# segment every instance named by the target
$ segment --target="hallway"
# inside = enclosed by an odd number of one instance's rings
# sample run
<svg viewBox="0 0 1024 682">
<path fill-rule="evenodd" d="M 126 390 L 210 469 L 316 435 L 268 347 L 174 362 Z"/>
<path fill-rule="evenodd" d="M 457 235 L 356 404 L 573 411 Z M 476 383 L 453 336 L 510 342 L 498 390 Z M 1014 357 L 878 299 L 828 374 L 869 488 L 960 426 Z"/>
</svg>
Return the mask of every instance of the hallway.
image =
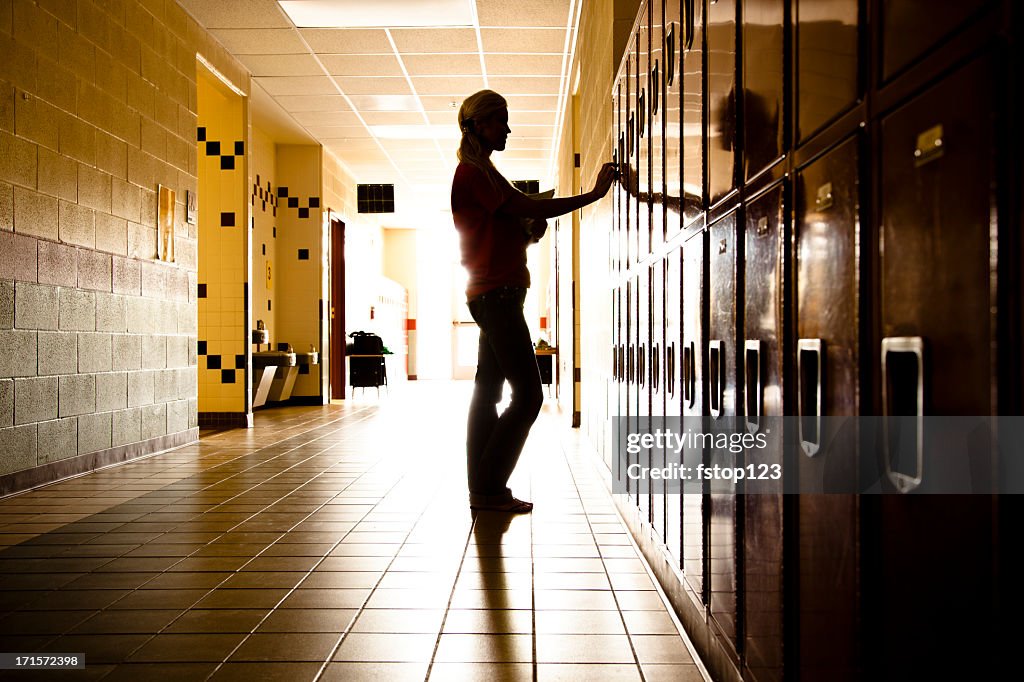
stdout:
<svg viewBox="0 0 1024 682">
<path fill-rule="evenodd" d="M 6 652 L 85 653 L 86 670 L 46 673 L 46 679 L 219 680 L 667 680 L 697 682 L 703 678 L 617 512 L 580 434 L 562 426 L 566 419 L 547 401 L 511 486 L 537 505 L 533 515 L 470 514 L 464 489 L 463 434 L 470 383 L 414 382 L 383 395 L 324 407 L 291 407 L 256 413 L 255 428 L 204 432 L 201 442 L 0 500 L 0 632 Z"/>
</svg>

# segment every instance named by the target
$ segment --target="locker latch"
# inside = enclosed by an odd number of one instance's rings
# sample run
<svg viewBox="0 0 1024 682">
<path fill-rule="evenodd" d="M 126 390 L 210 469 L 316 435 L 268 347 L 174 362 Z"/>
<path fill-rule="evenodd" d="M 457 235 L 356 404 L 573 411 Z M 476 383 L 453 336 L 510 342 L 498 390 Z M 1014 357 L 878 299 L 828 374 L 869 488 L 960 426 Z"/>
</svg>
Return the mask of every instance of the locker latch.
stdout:
<svg viewBox="0 0 1024 682">
<path fill-rule="evenodd" d="M 726 253 L 728 248 L 726 239 L 722 239 L 720 242 L 719 247 L 719 254 L 724 254 Z"/>
<path fill-rule="evenodd" d="M 765 216 L 758 219 L 756 232 L 758 236 L 764 236 L 768 234 L 769 230 L 769 223 L 768 218 L 769 217 Z"/>
<path fill-rule="evenodd" d="M 833 203 L 833 195 L 831 182 L 818 187 L 815 205 L 817 211 L 823 211 L 832 207 Z"/>
<path fill-rule="evenodd" d="M 941 157 L 944 153 L 943 126 L 939 124 L 919 134 L 917 138 L 917 145 L 914 152 L 915 162 L 915 167 L 919 167 Z"/>
</svg>

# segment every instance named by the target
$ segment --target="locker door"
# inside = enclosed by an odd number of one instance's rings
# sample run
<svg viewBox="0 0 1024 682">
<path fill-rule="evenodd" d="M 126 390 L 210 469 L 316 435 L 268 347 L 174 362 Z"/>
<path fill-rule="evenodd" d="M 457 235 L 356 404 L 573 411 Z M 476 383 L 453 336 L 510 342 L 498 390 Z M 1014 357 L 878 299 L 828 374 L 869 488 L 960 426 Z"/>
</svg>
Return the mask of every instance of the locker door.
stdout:
<svg viewBox="0 0 1024 682">
<path fill-rule="evenodd" d="M 619 410 L 619 386 L 621 370 L 619 356 L 620 338 L 618 321 L 620 312 L 619 293 L 618 287 L 613 287 L 610 292 L 612 336 L 610 364 L 611 370 L 610 378 L 607 384 L 607 418 L 611 425 L 613 437 L 617 434 Z M 607 447 L 604 452 L 606 465 L 613 474 L 614 480 L 618 480 L 619 471 L 617 461 L 617 439 L 611 447 Z"/>
<path fill-rule="evenodd" d="M 664 430 L 666 409 L 666 347 L 665 328 L 666 324 L 665 303 L 666 296 L 665 283 L 665 259 L 660 259 L 650 266 L 651 284 L 652 321 L 651 328 L 651 428 L 653 433 Z M 665 497 L 666 485 L 663 479 L 652 480 L 651 512 L 652 524 L 657 535 L 663 543 L 665 539 Z M 666 464 L 664 450 L 654 450 L 658 457 L 652 464 L 653 467 L 664 468 Z"/>
<path fill-rule="evenodd" d="M 651 433 L 651 401 L 652 335 L 651 331 L 652 311 L 650 274 L 649 268 L 642 268 L 636 277 L 638 296 L 637 318 L 638 322 L 638 341 L 637 396 L 638 432 Z M 650 522 L 650 498 L 651 490 L 648 478 L 638 489 L 638 504 L 643 518 Z M 640 466 L 647 468 L 651 466 L 650 450 L 643 450 L 638 454 Z"/>
<path fill-rule="evenodd" d="M 858 0 L 835 0 L 824 4 L 816 0 L 797 0 L 795 7 L 797 28 L 795 32 L 796 54 L 797 106 L 796 138 L 798 142 L 804 140 L 855 103 L 860 93 L 858 82 L 858 43 L 859 15 Z"/>
<path fill-rule="evenodd" d="M 856 424 L 849 422 L 844 429 L 823 429 L 820 416 L 859 416 L 859 368 L 861 360 L 859 329 L 861 325 L 858 246 L 860 242 L 858 171 L 858 140 L 852 137 L 797 174 L 795 191 L 796 297 L 797 352 L 796 363 L 797 414 L 800 418 L 796 467 L 798 498 L 797 594 L 798 614 L 795 637 L 799 648 L 799 679 L 857 680 L 857 609 L 858 505 L 856 495 L 839 493 L 842 479 L 856 479 L 858 443 Z"/>
<path fill-rule="evenodd" d="M 994 59 L 980 57 L 882 120 L 880 284 L 881 310 L 880 379 L 882 412 L 916 415 L 997 415 L 996 395 L 994 294 L 997 218 L 994 198 Z M 978 494 L 953 496 L 892 494 L 880 496 L 869 566 L 885 568 L 872 573 L 865 591 L 867 629 L 876 636 L 880 668 L 894 674 L 932 672 L 950 676 L 959 662 L 919 656 L 921 651 L 985 651 L 995 639 L 990 615 L 993 573 L 992 498 Z M 883 463 L 892 470 L 883 476 L 904 490 L 920 478 L 919 491 L 926 492 L 937 475 L 934 456 L 940 444 L 926 439 L 919 445 L 920 459 L 889 461 L 882 447 Z M 963 595 L 947 599 L 950 575 L 978 598 Z M 990 678 L 982 672 L 990 657 L 979 655 L 972 662 L 974 679 Z"/>
<path fill-rule="evenodd" d="M 617 328 L 618 332 L 618 351 L 619 374 L 617 388 L 617 411 L 616 416 L 620 428 L 628 428 L 628 403 L 629 375 L 631 362 L 629 351 L 629 339 L 627 327 L 628 295 L 628 285 L 621 284 L 616 287 L 618 306 Z M 623 481 L 626 473 L 622 470 L 623 460 L 622 453 L 617 453 L 615 459 L 617 466 L 615 470 L 617 480 Z"/>
<path fill-rule="evenodd" d="M 744 466 L 755 465 L 755 471 L 760 471 L 762 465 L 783 467 L 784 435 L 782 422 L 784 386 L 784 252 L 786 239 L 783 185 L 779 185 L 747 204 L 744 221 L 744 325 L 742 410 L 747 431 L 764 437 L 768 447 L 747 449 Z M 745 666 L 758 682 L 782 680 L 783 573 L 782 481 L 759 480 L 747 483 L 742 497 L 744 587 L 743 594 Z"/>
<path fill-rule="evenodd" d="M 624 255 L 620 251 L 621 238 L 620 234 L 624 228 L 623 220 L 624 216 L 624 185 L 622 172 L 620 178 L 613 186 L 613 224 L 612 233 L 610 238 L 611 270 L 613 274 L 619 273 Z M 614 90 L 612 105 L 615 147 L 613 151 L 613 162 L 624 164 L 626 143 L 623 121 L 622 101 L 623 93 L 623 77 L 621 72 L 617 78 Z"/>
<path fill-rule="evenodd" d="M 667 254 L 665 264 L 665 354 L 665 394 L 666 406 L 665 413 L 673 429 L 682 429 L 681 419 L 683 402 L 681 379 L 681 364 L 683 339 L 682 332 L 682 250 L 678 246 Z M 665 542 L 676 567 L 682 569 L 682 491 L 668 493 L 665 498 Z M 682 464 L 682 455 L 674 456 L 670 454 L 676 464 Z"/>
<path fill-rule="evenodd" d="M 991 0 L 962 0 L 958 2 L 936 2 L 932 0 L 882 0 L 881 21 L 883 34 L 881 63 L 883 80 L 888 80 L 899 71 L 945 39 L 951 37 L 959 27 L 985 7 L 994 4 Z"/>
<path fill-rule="evenodd" d="M 637 259 L 637 220 L 636 216 L 637 206 L 637 155 L 639 151 L 637 140 L 636 83 L 636 36 L 631 39 L 626 58 L 626 75 L 623 105 L 625 109 L 624 118 L 626 129 L 626 155 L 623 179 L 626 185 L 626 222 L 623 234 L 622 252 L 626 260 L 622 269 L 628 269 Z"/>
<path fill-rule="evenodd" d="M 650 3 L 643 3 L 640 10 L 641 19 L 637 34 L 636 47 L 636 108 L 638 124 L 638 203 L 637 258 L 642 259 L 650 251 L 651 237 L 651 136 L 651 110 L 654 97 L 650 80 Z"/>
<path fill-rule="evenodd" d="M 712 418 L 709 427 L 711 433 L 732 433 L 738 413 L 737 314 L 737 266 L 742 263 L 741 244 L 738 238 L 736 213 L 732 212 L 709 227 L 710 249 L 709 253 L 707 371 L 705 387 L 708 392 L 708 407 Z M 710 507 L 709 546 L 710 609 L 711 619 L 726 649 L 731 652 L 734 659 L 738 657 L 742 635 L 737 614 L 738 571 L 740 558 L 739 539 L 741 521 L 734 481 L 719 481 L 714 483 L 709 497 Z M 719 451 L 722 466 L 737 466 L 736 456 L 728 451 Z"/>
<path fill-rule="evenodd" d="M 708 232 L 703 230 L 686 241 L 683 247 L 683 289 L 682 296 L 683 346 L 681 355 L 681 390 L 683 401 L 683 412 L 687 427 L 705 431 L 707 419 L 707 398 L 704 388 L 707 369 L 707 336 L 706 291 L 708 254 Z M 687 492 L 683 498 L 683 571 L 686 582 L 703 604 L 707 603 L 706 563 L 707 555 L 707 511 L 706 498 L 703 493 Z M 686 466 L 695 468 L 705 460 L 701 447 L 689 447 L 682 450 Z"/>
<path fill-rule="evenodd" d="M 683 39 L 680 44 L 682 76 L 682 122 L 681 137 L 683 176 L 682 192 L 683 210 L 683 227 L 689 226 L 702 216 L 706 203 L 705 147 L 706 141 L 704 82 L 705 73 L 704 38 L 705 0 L 681 0 L 683 7 Z"/>
<path fill-rule="evenodd" d="M 706 37 L 707 41 L 708 69 L 707 79 L 708 91 L 707 167 L 710 205 L 714 205 L 736 188 L 736 164 L 735 160 L 737 124 L 736 107 L 737 9 L 736 0 L 719 0 L 708 7 Z"/>
<path fill-rule="evenodd" d="M 680 9 L 680 0 L 665 0 L 664 51 L 662 58 L 665 85 L 664 116 L 664 163 L 666 223 L 665 228 L 666 239 L 670 239 L 682 228 L 682 196 L 681 192 L 682 174 L 682 86 L 683 77 L 681 59 L 684 37 L 684 27 L 681 22 Z"/>
<path fill-rule="evenodd" d="M 784 147 L 783 132 L 783 118 L 784 31 L 785 21 L 783 0 L 747 0 L 742 6 L 743 70 L 743 139 L 744 177 L 748 180 L 770 165 L 782 155 Z"/>
<path fill-rule="evenodd" d="M 629 433 L 635 433 L 639 431 L 638 400 L 639 391 L 637 378 L 639 373 L 638 366 L 638 323 L 637 319 L 638 297 L 637 281 L 634 276 L 627 282 L 626 315 L 626 327 L 628 347 L 626 399 L 626 414 Z M 637 505 L 636 484 L 627 478 L 627 489 L 630 501 Z M 629 455 L 626 460 L 627 466 L 638 462 L 637 455 Z"/>
<path fill-rule="evenodd" d="M 666 58 L 664 46 L 665 35 L 664 28 L 664 0 L 650 0 L 651 10 L 651 27 L 650 31 L 651 53 L 648 71 L 650 88 L 651 132 L 651 251 L 665 240 L 665 112 L 667 104 L 665 100 L 665 88 Z"/>
</svg>

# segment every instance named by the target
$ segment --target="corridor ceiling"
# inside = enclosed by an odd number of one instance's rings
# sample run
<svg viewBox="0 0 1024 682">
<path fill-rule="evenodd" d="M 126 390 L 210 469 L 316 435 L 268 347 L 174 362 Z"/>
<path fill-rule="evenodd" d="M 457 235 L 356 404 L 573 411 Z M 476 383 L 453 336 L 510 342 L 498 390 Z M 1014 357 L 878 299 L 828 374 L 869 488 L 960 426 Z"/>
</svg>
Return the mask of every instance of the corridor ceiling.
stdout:
<svg viewBox="0 0 1024 682">
<path fill-rule="evenodd" d="M 178 0 L 181 5 L 251 71 L 257 84 L 312 137 L 342 161 L 359 183 L 394 183 L 400 212 L 402 197 L 438 195 L 446 205 L 459 137 L 456 112 L 464 97 L 483 88 L 495 89 L 509 100 L 511 134 L 506 152 L 495 155 L 496 164 L 509 179 L 545 179 L 552 173 L 552 152 L 569 83 L 569 72 L 579 0 L 221 0 Z"/>
</svg>

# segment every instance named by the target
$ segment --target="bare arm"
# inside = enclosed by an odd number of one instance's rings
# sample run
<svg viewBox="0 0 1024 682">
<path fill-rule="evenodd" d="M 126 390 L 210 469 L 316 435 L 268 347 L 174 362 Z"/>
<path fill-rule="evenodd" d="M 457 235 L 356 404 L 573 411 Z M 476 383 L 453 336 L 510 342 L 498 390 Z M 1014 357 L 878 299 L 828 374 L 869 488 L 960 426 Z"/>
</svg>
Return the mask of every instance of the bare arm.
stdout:
<svg viewBox="0 0 1024 682">
<path fill-rule="evenodd" d="M 607 163 L 601 169 L 593 190 L 584 194 L 568 197 L 544 199 L 537 199 L 531 198 L 519 192 L 514 193 L 499 209 L 503 212 L 512 216 L 540 219 L 554 218 L 571 212 L 596 201 L 606 195 L 617 174 L 615 164 Z"/>
</svg>

